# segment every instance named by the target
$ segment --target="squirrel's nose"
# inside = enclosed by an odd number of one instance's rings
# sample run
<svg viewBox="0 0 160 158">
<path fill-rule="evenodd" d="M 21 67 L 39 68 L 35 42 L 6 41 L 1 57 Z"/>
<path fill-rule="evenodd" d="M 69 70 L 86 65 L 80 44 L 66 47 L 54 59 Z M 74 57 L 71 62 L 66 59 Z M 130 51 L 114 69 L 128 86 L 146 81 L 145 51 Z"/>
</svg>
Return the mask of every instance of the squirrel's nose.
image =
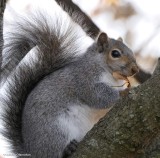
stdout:
<svg viewBox="0 0 160 158">
<path fill-rule="evenodd" d="M 139 72 L 139 70 L 138 66 L 133 66 L 131 69 L 131 71 L 132 75 L 133 75 Z"/>
</svg>

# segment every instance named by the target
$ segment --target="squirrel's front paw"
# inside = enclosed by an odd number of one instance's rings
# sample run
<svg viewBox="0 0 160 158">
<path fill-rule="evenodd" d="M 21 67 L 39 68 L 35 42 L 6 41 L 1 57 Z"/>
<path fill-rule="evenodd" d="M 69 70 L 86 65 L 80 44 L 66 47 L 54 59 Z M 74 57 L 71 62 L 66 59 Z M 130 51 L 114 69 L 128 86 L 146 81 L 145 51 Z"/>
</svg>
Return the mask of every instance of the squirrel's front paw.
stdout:
<svg viewBox="0 0 160 158">
<path fill-rule="evenodd" d="M 66 147 L 63 154 L 63 158 L 67 158 L 69 156 L 74 152 L 76 151 L 78 144 L 79 143 L 75 140 L 72 140 Z"/>
</svg>

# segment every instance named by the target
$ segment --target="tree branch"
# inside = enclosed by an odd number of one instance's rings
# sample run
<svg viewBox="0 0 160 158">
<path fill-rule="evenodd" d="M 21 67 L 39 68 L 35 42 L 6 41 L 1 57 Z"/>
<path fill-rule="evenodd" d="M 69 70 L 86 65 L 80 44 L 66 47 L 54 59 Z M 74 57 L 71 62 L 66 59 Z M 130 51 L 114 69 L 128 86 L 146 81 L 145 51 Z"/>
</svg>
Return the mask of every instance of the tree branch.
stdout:
<svg viewBox="0 0 160 158">
<path fill-rule="evenodd" d="M 0 15 L 2 15 L 4 10 L 5 6 L 7 0 L 1 0 L 0 3 Z"/>
</svg>

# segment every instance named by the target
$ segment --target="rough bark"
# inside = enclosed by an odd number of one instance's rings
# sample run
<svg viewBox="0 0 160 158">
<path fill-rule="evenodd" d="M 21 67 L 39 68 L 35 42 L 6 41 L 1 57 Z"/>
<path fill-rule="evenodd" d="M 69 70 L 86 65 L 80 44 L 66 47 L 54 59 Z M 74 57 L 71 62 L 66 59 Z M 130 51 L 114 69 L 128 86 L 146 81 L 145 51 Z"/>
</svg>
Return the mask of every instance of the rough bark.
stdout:
<svg viewBox="0 0 160 158">
<path fill-rule="evenodd" d="M 84 140 L 80 143 L 77 151 L 70 157 L 75 158 L 160 158 L 160 60 L 156 72 L 153 77 L 143 84 L 137 87 L 138 88 L 131 89 L 128 96 L 119 100 L 109 113 L 95 125 L 93 129 L 87 134 Z"/>
</svg>

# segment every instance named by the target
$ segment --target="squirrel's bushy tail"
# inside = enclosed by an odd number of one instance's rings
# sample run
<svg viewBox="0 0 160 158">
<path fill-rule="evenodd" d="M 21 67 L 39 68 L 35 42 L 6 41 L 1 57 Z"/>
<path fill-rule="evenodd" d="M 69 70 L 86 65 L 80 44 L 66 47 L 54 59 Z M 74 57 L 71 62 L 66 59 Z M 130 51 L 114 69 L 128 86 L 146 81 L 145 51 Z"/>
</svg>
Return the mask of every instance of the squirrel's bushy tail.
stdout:
<svg viewBox="0 0 160 158">
<path fill-rule="evenodd" d="M 1 79 L 1 72 L 2 58 L 2 54 L 3 40 L 3 36 L 2 23 L 2 17 L 0 15 L 0 81 Z"/>
<path fill-rule="evenodd" d="M 23 3 L 19 0 L 9 1 L 6 6 L 3 19 L 3 37 L 5 46 L 2 53 L 3 55 L 2 67 L 3 77 L 3 82 L 10 73 L 17 65 L 34 45 L 35 41 L 39 38 L 37 34 L 39 34 L 43 32 L 43 38 L 49 35 L 49 34 L 53 34 L 53 29 L 56 34 L 57 38 L 63 37 L 63 41 L 59 40 L 63 46 L 67 41 L 68 45 L 66 49 L 68 51 L 70 43 L 67 40 L 68 40 L 72 43 L 71 48 L 73 45 L 78 45 L 72 50 L 78 49 L 76 48 L 82 49 L 86 48 L 86 45 L 91 42 L 91 38 L 87 37 L 86 34 L 78 24 L 74 23 L 72 19 L 55 1 L 51 0 L 45 0 L 47 1 L 39 0 L 24 0 Z M 37 22 L 39 27 L 41 27 L 41 31 L 40 29 L 35 30 L 35 26 L 34 26 Z M 32 27 L 35 32 L 36 36 L 33 36 Z M 29 29 L 30 33 L 28 36 L 26 33 Z M 28 38 L 33 41 L 28 42 Z M 43 40 L 38 42 L 44 42 L 45 38 Z M 72 37 L 75 35 L 79 37 Z M 20 5 L 16 5 L 17 2 Z M 83 41 L 85 37 L 85 42 Z M 65 43 L 64 39 L 66 40 Z M 78 13 L 77 16 L 78 19 Z M 22 28 L 23 25 L 23 30 Z"/>
<path fill-rule="evenodd" d="M 7 63 L 3 68 L 3 76 L 7 75 L 7 80 L 5 80 L 0 90 L 0 105 L 1 103 L 0 112 L 0 140 L 1 138 L 0 147 L 0 153 L 8 154 L 11 153 L 19 153 L 23 152 L 23 142 L 21 130 L 21 121 L 24 103 L 29 93 L 40 80 L 47 75 L 73 62 L 77 59 L 77 54 L 84 52 L 87 47 L 84 50 L 84 45 L 80 45 L 85 38 L 78 33 L 75 33 L 78 31 L 74 23 L 68 21 L 68 19 L 64 19 L 59 17 L 52 22 L 52 17 L 43 12 L 43 14 L 37 13 L 28 18 L 19 18 L 16 23 L 14 23 L 15 32 L 7 33 L 7 38 L 4 40 L 10 40 L 4 46 L 5 53 L 9 53 L 10 60 L 6 61 L 11 64 L 10 67 L 7 66 Z M 22 53 L 23 59 L 16 65 L 14 53 Z M 9 73 L 6 72 L 9 67 Z M 13 66 L 11 63 L 13 62 Z"/>
</svg>

